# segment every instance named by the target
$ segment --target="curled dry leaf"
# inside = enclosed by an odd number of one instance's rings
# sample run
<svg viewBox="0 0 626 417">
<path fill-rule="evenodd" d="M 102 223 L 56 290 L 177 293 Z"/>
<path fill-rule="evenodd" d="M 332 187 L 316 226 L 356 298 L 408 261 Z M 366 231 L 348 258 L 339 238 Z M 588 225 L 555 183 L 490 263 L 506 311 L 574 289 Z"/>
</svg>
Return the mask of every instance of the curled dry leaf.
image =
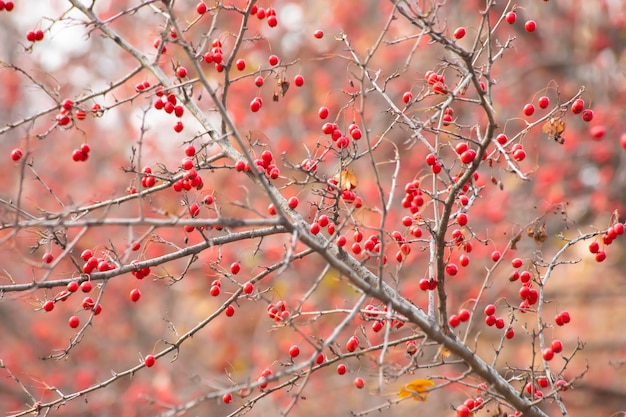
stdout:
<svg viewBox="0 0 626 417">
<path fill-rule="evenodd" d="M 403 398 L 407 398 L 409 397 L 416 401 L 421 401 L 426 402 L 429 391 L 428 393 L 428 388 L 434 386 L 435 384 L 434 382 L 428 379 L 416 379 L 405 385 L 401 387 L 398 393 L 398 397 Z"/>
</svg>

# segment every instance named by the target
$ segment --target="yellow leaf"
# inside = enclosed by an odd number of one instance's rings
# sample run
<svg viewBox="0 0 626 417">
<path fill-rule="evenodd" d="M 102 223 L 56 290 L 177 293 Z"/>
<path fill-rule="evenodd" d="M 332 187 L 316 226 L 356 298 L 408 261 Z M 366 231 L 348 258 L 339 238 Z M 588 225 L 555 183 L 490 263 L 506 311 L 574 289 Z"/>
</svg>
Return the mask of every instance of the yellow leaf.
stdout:
<svg viewBox="0 0 626 417">
<path fill-rule="evenodd" d="M 427 379 L 416 379 L 400 388 L 398 395 L 401 398 L 405 398 L 410 397 L 417 401 L 427 401 L 428 391 L 427 393 L 428 388 L 433 386 L 436 384 L 432 381 Z"/>
<path fill-rule="evenodd" d="M 355 189 L 358 183 L 358 180 L 355 174 L 350 171 L 346 168 L 342 170 L 334 176 L 334 179 L 341 189 L 346 190 L 350 190 Z"/>
</svg>

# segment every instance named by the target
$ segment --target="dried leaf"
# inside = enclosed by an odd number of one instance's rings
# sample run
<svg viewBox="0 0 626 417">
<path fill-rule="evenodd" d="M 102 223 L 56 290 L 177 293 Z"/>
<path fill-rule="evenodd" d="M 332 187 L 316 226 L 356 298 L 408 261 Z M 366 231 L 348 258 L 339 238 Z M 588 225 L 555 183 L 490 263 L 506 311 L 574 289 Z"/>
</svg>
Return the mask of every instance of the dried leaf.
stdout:
<svg viewBox="0 0 626 417">
<path fill-rule="evenodd" d="M 358 184 L 358 180 L 355 174 L 350 171 L 346 168 L 342 170 L 334 176 L 334 179 L 340 187 L 344 190 L 351 190 L 355 188 Z"/>
<path fill-rule="evenodd" d="M 535 241 L 539 247 L 547 238 L 546 227 L 545 223 L 540 225 L 536 224 L 527 228 L 527 235 L 535 240 Z"/>
<path fill-rule="evenodd" d="M 451 355 L 451 351 L 447 348 L 446 347 L 442 347 L 440 353 L 442 358 L 447 358 Z"/>
<path fill-rule="evenodd" d="M 542 131 L 547 134 L 549 138 L 561 144 L 565 143 L 564 142 L 564 138 L 562 136 L 565 129 L 566 125 L 565 121 L 561 118 L 557 117 L 552 117 L 542 126 Z"/>
<path fill-rule="evenodd" d="M 421 401 L 425 402 L 427 400 L 428 392 L 428 388 L 433 386 L 436 384 L 432 381 L 427 379 L 417 379 L 403 386 L 398 393 L 398 397 L 402 398 L 406 398 L 410 397 L 417 401 Z"/>
</svg>

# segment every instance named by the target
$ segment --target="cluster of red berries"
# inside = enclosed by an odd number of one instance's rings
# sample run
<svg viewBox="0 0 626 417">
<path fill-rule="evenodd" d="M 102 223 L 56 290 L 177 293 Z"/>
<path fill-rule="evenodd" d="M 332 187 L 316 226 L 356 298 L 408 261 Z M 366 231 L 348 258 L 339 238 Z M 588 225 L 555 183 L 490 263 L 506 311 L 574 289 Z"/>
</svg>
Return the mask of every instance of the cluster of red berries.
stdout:
<svg viewBox="0 0 626 417">
<path fill-rule="evenodd" d="M 449 325 L 454 328 L 459 326 L 461 324 L 460 323 L 469 321 L 471 314 L 469 310 L 464 308 L 463 308 L 456 314 L 451 314 L 448 320 Z"/>
<path fill-rule="evenodd" d="M 392 239 L 398 246 L 398 250 L 395 255 L 396 262 L 401 262 L 405 260 L 406 256 L 408 256 L 411 252 L 411 246 L 407 243 L 405 238 L 400 231 L 394 230 L 391 234 Z"/>
<path fill-rule="evenodd" d="M 266 21 L 269 27 L 276 27 L 278 23 L 275 9 L 271 7 L 264 9 L 259 7 L 255 3 L 250 10 L 250 15 L 254 15 L 260 20 L 267 18 Z"/>
<path fill-rule="evenodd" d="M 485 307 L 484 312 L 485 316 L 485 324 L 490 327 L 494 326 L 499 329 L 503 329 L 505 327 L 505 323 L 504 318 L 495 316 L 496 308 L 494 304 L 490 304 Z M 510 339 L 514 337 L 514 331 L 512 328 L 508 328 L 505 334 L 506 338 Z"/>
<path fill-rule="evenodd" d="M 431 70 L 428 70 L 425 75 L 425 80 L 431 87 L 432 92 L 439 94 L 447 94 L 448 90 L 448 87 L 445 83 L 445 76 L 438 74 Z"/>
<path fill-rule="evenodd" d="M 423 193 L 420 188 L 420 184 L 418 180 L 413 180 L 405 185 L 405 194 L 401 202 L 402 207 L 409 210 L 412 215 L 417 214 L 424 203 Z M 410 233 L 417 238 L 421 237 L 422 233 L 419 227 L 413 225 L 414 221 L 413 217 L 405 216 L 402 220 L 402 224 L 406 227 L 410 227 Z"/>
<path fill-rule="evenodd" d="M 84 143 L 78 148 L 73 150 L 72 155 L 72 159 L 77 162 L 80 161 L 85 161 L 88 159 L 90 150 L 90 146 L 88 144 Z"/>
<path fill-rule="evenodd" d="M 277 322 L 279 322 L 287 319 L 290 317 L 290 313 L 287 309 L 287 304 L 281 300 L 274 304 L 268 304 L 267 311 L 269 318 Z"/>
<path fill-rule="evenodd" d="M 10 12 L 14 9 L 14 5 L 13 1 L 6 1 L 0 0 L 0 11 L 7 10 L 5 11 Z"/>
<path fill-rule="evenodd" d="M 61 108 L 59 113 L 56 117 L 57 124 L 60 126 L 65 126 L 69 125 L 72 120 L 72 112 L 75 106 L 74 102 L 70 99 L 65 99 L 61 104 Z M 75 111 L 73 116 L 78 120 L 84 120 L 87 114 L 85 110 L 78 108 Z M 92 108 L 92 113 L 95 114 L 99 113 L 101 110 L 100 105 L 94 104 Z"/>
<path fill-rule="evenodd" d="M 379 239 L 378 235 L 374 234 L 370 235 L 361 246 L 361 243 L 360 243 L 363 238 L 361 231 L 357 231 L 354 235 L 354 243 L 351 248 L 352 252 L 357 255 L 363 252 L 364 256 L 369 259 L 370 256 L 375 256 L 378 262 L 379 256 L 382 248 L 382 244 Z M 382 260 L 383 264 L 387 264 L 387 255 L 383 253 Z"/>
<path fill-rule="evenodd" d="M 263 172 L 268 178 L 273 179 L 277 179 L 280 175 L 280 170 L 274 162 L 273 155 L 272 151 L 266 150 L 261 153 L 260 158 L 253 159 L 254 165 L 259 172 Z M 248 170 L 248 165 L 244 163 L 242 164 L 238 162 L 236 165 L 236 169 L 239 171 Z"/>
<path fill-rule="evenodd" d="M 426 163 L 431 167 L 431 171 L 435 174 L 439 174 L 441 172 L 442 168 L 438 161 L 437 156 L 433 153 L 429 153 L 426 157 Z"/>
<path fill-rule="evenodd" d="M 543 397 L 543 393 L 541 390 L 549 387 L 550 383 L 549 379 L 545 377 L 538 377 L 535 382 L 529 381 L 525 386 L 525 391 L 528 395 L 532 395 L 535 399 L 539 399 Z M 560 391 L 565 391 L 567 388 L 567 382 L 562 379 L 558 379 L 555 383 L 555 388 Z"/>
<path fill-rule="evenodd" d="M 147 166 L 142 169 L 142 173 L 143 175 L 141 179 L 141 183 L 144 188 L 149 188 L 153 187 L 156 183 L 156 178 L 150 174 L 152 174 L 152 172 L 151 167 Z"/>
<path fill-rule="evenodd" d="M 334 223 L 330 222 L 329 216 L 322 214 L 317 219 L 317 220 L 312 223 L 309 230 L 312 234 L 316 235 L 320 233 L 321 229 L 327 228 L 328 234 L 332 236 L 335 231 L 335 227 Z M 347 243 L 347 239 L 344 236 L 342 241 L 337 240 L 337 245 L 341 247 Z"/>
<path fill-rule="evenodd" d="M 132 275 L 136 278 L 140 280 L 144 278 L 149 275 L 151 271 L 150 267 L 142 267 L 144 268 L 137 269 L 134 271 L 132 271 Z M 134 261 L 130 263 L 132 264 L 136 264 L 137 262 L 138 261 Z"/>
<path fill-rule="evenodd" d="M 82 269 L 85 274 L 89 274 L 96 270 L 99 272 L 105 272 L 116 268 L 115 264 L 113 264 L 101 257 L 94 256 L 92 250 L 86 249 L 81 253 L 81 257 L 85 262 Z"/>
<path fill-rule="evenodd" d="M 484 401 L 482 397 L 477 397 L 476 399 L 470 398 L 466 399 L 463 404 L 456 407 L 456 417 L 468 417 L 471 415 L 481 407 Z"/>
<path fill-rule="evenodd" d="M 154 108 L 158 110 L 164 110 L 168 114 L 174 114 L 177 118 L 181 118 L 184 114 L 184 106 L 178 103 L 177 97 L 174 94 L 170 93 L 166 95 L 165 94 L 161 86 L 158 86 L 155 90 L 155 95 L 159 98 L 154 101 Z M 174 124 L 173 128 L 175 132 L 180 133 L 184 128 L 183 123 L 179 120 Z"/>
<path fill-rule="evenodd" d="M 544 348 L 542 352 L 542 356 L 544 360 L 549 361 L 553 358 L 555 353 L 559 353 L 563 350 L 563 346 L 561 341 L 557 339 L 554 339 L 551 343 L 550 347 L 548 347 Z"/>
<path fill-rule="evenodd" d="M 188 145 L 185 149 L 185 156 L 181 163 L 181 167 L 185 172 L 182 178 L 173 183 L 172 187 L 176 192 L 187 191 L 191 190 L 193 188 L 199 190 L 203 188 L 204 184 L 203 180 L 194 167 L 194 162 L 193 157 L 195 156 L 196 148 L 192 145 Z"/>
<path fill-rule="evenodd" d="M 435 290 L 437 287 L 437 280 L 433 278 L 423 278 L 419 280 L 418 284 L 419 288 L 423 291 Z"/>
<path fill-rule="evenodd" d="M 387 319 L 381 319 L 379 316 L 387 314 L 387 306 L 383 306 L 382 312 L 378 307 L 373 305 L 369 304 L 364 308 L 365 312 L 363 314 L 363 319 L 368 320 L 374 320 L 371 327 L 374 332 L 378 332 L 382 330 Z M 392 328 L 398 329 L 404 326 L 404 320 L 398 319 L 392 319 L 390 324 Z"/>
<path fill-rule="evenodd" d="M 360 140 L 362 137 L 362 132 L 358 126 L 354 123 L 351 124 L 348 129 L 349 136 L 343 134 L 339 127 L 336 123 L 326 122 L 322 127 L 322 132 L 330 137 L 331 139 L 340 150 L 349 146 L 351 142 L 351 138 L 356 141 Z M 321 108 L 319 113 L 321 113 L 320 117 L 323 115 L 327 117 L 327 111 L 325 107 Z"/>
<path fill-rule="evenodd" d="M 211 49 L 204 54 L 203 58 L 204 62 L 208 64 L 213 63 L 217 72 L 222 72 L 224 69 L 224 60 L 223 55 L 222 44 L 219 39 L 212 40 Z"/>
<path fill-rule="evenodd" d="M 461 162 L 468 165 L 472 163 L 477 155 L 476 151 L 470 148 L 466 142 L 460 142 L 455 146 L 455 150 L 457 154 L 460 158 Z"/>
<path fill-rule="evenodd" d="M 604 246 L 609 246 L 619 236 L 624 234 L 625 228 L 624 223 L 616 223 L 609 227 L 602 237 L 602 242 Z M 606 258 L 607 255 L 605 250 L 600 250 L 600 244 L 596 241 L 589 244 L 589 251 L 595 255 L 596 262 L 603 262 Z"/>
<path fill-rule="evenodd" d="M 44 32 L 40 29 L 38 29 L 34 31 L 30 31 L 26 33 L 26 38 L 28 41 L 33 42 L 42 41 L 44 38 Z M 5 7 L 6 9 L 6 5 L 5 3 Z"/>
</svg>

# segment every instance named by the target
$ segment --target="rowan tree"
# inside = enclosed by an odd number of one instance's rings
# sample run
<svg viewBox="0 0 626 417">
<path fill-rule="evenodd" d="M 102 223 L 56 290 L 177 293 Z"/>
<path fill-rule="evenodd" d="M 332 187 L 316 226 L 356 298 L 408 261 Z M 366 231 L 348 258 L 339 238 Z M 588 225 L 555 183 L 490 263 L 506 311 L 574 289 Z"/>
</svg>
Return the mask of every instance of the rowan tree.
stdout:
<svg viewBox="0 0 626 417">
<path fill-rule="evenodd" d="M 619 241 L 624 231 L 624 105 L 623 42 L 625 6 L 606 0 L 590 6 L 558 2 L 433 1 L 277 2 L 247 0 L 104 2 L 69 0 L 50 3 L 1 1 L 0 152 L 5 158 L 0 191 L 2 282 L 1 401 L 4 415 L 277 415 L 312 415 L 329 406 L 333 415 L 403 415 L 422 412 L 434 416 L 569 416 L 582 408 L 590 413 L 622 413 L 617 402 L 590 403 L 600 395 L 623 400 L 622 356 L 619 335 L 603 333 L 583 297 L 600 289 L 608 296 L 620 285 L 608 276 L 621 263 Z M 618 327 L 624 313 L 617 307 L 608 312 Z M 586 337 L 605 347 L 589 353 Z"/>
</svg>

